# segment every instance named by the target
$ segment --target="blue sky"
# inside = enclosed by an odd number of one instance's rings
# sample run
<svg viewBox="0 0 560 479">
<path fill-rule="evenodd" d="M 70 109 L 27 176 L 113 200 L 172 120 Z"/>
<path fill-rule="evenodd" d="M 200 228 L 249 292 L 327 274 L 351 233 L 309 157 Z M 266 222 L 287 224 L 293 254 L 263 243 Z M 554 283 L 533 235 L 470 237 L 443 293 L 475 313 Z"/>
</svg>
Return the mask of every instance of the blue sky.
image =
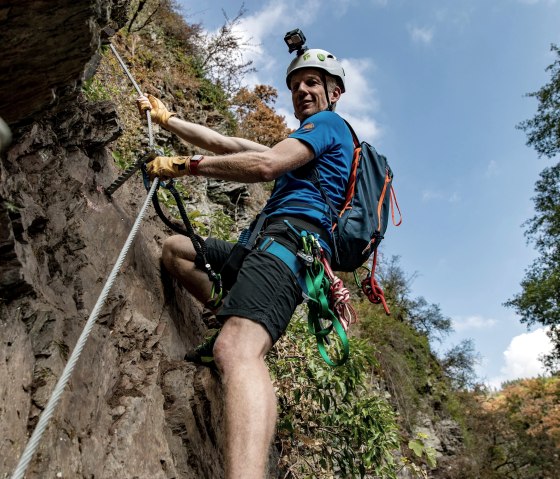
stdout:
<svg viewBox="0 0 560 479">
<path fill-rule="evenodd" d="M 483 359 L 478 369 L 480 376 L 496 387 L 502 380 L 535 375 L 541 371 L 536 357 L 549 346 L 544 332 L 535 327 L 529 332 L 503 303 L 520 290 L 519 283 L 536 253 L 524 240 L 522 224 L 533 215 L 533 187 L 540 171 L 553 161 L 539 158 L 525 143 L 525 134 L 514 126 L 535 114 L 537 103 L 524 94 L 537 90 L 550 79 L 545 69 L 553 60 L 549 44 L 560 42 L 560 0 L 278 0 L 267 2 L 248 0 L 238 34 L 254 45 L 245 53 L 259 71 L 245 78 L 247 84 L 263 83 L 275 86 L 280 93 L 276 110 L 285 115 L 289 125 L 295 127 L 290 98 L 284 82 L 285 69 L 291 59 L 282 38 L 291 29 L 301 27 L 311 48 L 328 49 L 342 61 L 347 75 L 347 91 L 336 110 L 352 123 L 360 137 L 368 141 L 388 157 L 395 174 L 394 184 L 404 218 L 402 227 L 388 229 L 382 250 L 385 255 L 399 255 L 404 272 L 416 276 L 412 286 L 413 293 L 441 306 L 442 312 L 453 319 L 455 331 L 439 348 L 444 350 L 466 338 L 472 338 Z M 222 9 L 233 19 L 242 3 L 209 0 L 203 3 L 186 0 L 179 1 L 190 21 L 200 22 L 210 33 L 223 23 Z"/>
</svg>

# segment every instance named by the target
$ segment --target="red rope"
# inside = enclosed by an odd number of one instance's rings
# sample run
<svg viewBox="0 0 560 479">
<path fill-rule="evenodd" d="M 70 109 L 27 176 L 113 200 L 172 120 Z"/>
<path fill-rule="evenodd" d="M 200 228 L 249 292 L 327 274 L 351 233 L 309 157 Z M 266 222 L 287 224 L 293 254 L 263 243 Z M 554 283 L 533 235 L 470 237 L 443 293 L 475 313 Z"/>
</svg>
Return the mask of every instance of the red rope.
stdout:
<svg viewBox="0 0 560 479">
<path fill-rule="evenodd" d="M 375 278 L 375 272 L 377 260 L 377 248 L 374 253 L 372 267 L 371 271 L 361 283 L 362 290 L 367 297 L 370 302 L 374 304 L 382 304 L 385 311 L 387 315 L 390 315 L 390 311 L 385 298 L 384 293 L 381 287 Z"/>
<path fill-rule="evenodd" d="M 357 314 L 350 302 L 350 292 L 344 285 L 341 279 L 335 276 L 328 262 L 322 254 L 321 260 L 323 264 L 326 275 L 331 284 L 330 287 L 330 298 L 331 306 L 340 322 L 346 333 L 351 325 L 357 322 Z"/>
</svg>

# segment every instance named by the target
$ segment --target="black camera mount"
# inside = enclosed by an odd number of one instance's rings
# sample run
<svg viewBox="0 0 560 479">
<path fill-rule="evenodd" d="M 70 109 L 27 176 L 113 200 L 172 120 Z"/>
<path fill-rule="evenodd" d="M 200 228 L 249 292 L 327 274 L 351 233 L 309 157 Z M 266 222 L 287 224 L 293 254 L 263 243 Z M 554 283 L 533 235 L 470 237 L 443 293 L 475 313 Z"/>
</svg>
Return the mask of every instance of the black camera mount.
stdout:
<svg viewBox="0 0 560 479">
<path fill-rule="evenodd" d="M 301 30 L 298 28 L 288 32 L 284 37 L 284 40 L 288 46 L 290 54 L 295 50 L 298 57 L 305 52 L 309 48 L 305 44 L 306 40 L 305 36 Z"/>
</svg>

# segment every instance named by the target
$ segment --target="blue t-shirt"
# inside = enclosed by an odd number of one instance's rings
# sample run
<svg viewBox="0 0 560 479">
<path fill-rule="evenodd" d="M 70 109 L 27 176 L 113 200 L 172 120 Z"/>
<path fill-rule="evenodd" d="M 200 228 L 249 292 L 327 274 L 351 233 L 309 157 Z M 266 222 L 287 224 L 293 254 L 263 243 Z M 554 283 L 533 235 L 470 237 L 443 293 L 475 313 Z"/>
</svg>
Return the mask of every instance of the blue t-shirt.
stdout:
<svg viewBox="0 0 560 479">
<path fill-rule="evenodd" d="M 318 168 L 321 186 L 335 207 L 340 208 L 345 198 L 347 184 L 350 173 L 354 148 L 352 136 L 349 129 L 342 118 L 336 113 L 329 111 L 323 111 L 313 115 L 302 122 L 299 129 L 288 136 L 304 142 L 313 150 L 315 157 L 312 161 L 300 168 L 286 173 L 277 179 L 271 196 L 263 210 L 270 216 L 287 215 L 309 220 L 313 223 L 322 226 L 330 235 L 331 225 L 331 212 L 320 191 L 308 178 L 313 165 Z M 287 204 L 292 202 L 303 203 L 302 205 Z M 330 251 L 328 245 L 322 244 Z"/>
</svg>

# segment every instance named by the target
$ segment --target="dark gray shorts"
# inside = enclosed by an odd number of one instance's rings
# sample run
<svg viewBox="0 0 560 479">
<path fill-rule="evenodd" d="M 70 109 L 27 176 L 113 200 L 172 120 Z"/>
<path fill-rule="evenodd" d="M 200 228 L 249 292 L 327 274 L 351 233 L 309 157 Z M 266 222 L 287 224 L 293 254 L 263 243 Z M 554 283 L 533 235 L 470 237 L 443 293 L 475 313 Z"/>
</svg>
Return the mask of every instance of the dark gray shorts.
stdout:
<svg viewBox="0 0 560 479">
<path fill-rule="evenodd" d="M 293 314 L 298 304 L 302 303 L 302 292 L 292 271 L 277 257 L 269 253 L 252 250 L 246 256 L 238 273 L 237 278 L 233 284 L 228 284 L 228 278 L 223 278 L 229 291 L 223 302 L 223 306 L 217 314 L 218 319 L 223 321 L 231 316 L 238 316 L 250 319 L 262 325 L 269 333 L 274 343 L 279 339 L 286 329 Z M 234 244 L 214 238 L 208 238 L 206 242 L 207 250 L 207 260 L 216 272 L 220 272 L 223 265 L 228 258 Z M 266 228 L 264 234 L 275 237 L 285 245 L 295 252 L 297 248 L 298 239 L 286 226 L 276 224 Z"/>
</svg>

